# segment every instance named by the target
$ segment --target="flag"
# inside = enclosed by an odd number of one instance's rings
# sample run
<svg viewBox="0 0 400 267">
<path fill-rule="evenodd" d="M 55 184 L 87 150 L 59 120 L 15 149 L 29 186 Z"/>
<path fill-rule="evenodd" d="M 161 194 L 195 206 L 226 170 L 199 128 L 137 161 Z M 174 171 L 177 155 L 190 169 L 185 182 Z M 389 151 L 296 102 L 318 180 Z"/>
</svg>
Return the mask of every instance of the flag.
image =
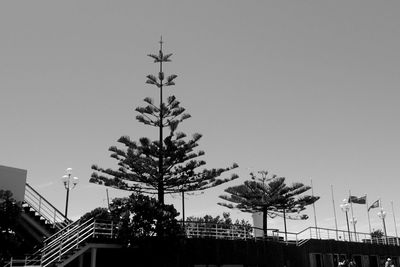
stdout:
<svg viewBox="0 0 400 267">
<path fill-rule="evenodd" d="M 362 204 L 366 204 L 366 196 L 361 197 L 351 196 L 350 196 L 348 200 L 349 203 Z"/>
<path fill-rule="evenodd" d="M 380 206 L 380 202 L 379 199 L 377 200 L 371 204 L 369 208 L 368 207 L 368 211 L 373 208 L 376 208 Z"/>
</svg>

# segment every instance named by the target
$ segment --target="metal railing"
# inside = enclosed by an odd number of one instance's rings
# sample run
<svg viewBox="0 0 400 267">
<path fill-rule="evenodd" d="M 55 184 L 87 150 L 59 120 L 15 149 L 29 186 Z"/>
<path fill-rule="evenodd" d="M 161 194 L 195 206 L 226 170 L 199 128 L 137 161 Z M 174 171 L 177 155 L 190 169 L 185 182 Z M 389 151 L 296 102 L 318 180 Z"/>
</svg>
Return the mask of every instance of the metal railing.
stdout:
<svg viewBox="0 0 400 267">
<path fill-rule="evenodd" d="M 238 239 L 249 240 L 247 239 L 274 241 L 292 243 L 299 246 L 304 244 L 311 239 L 330 240 L 365 243 L 385 245 L 395 245 L 400 246 L 400 239 L 392 236 L 377 238 L 372 238 L 370 233 L 355 232 L 350 232 L 350 237 L 348 231 L 325 228 L 321 228 L 309 227 L 302 231 L 297 233 L 291 232 L 284 232 L 277 229 L 267 229 L 265 235 L 261 228 L 238 225 L 227 226 L 222 224 L 216 224 L 200 222 L 185 222 L 185 236 L 188 238 L 203 238 L 226 239 Z"/>
<path fill-rule="evenodd" d="M 264 233 L 261 228 L 254 227 L 243 225 L 232 225 L 198 222 L 185 222 L 184 227 L 184 234 L 186 238 L 206 238 L 236 240 L 261 240 L 291 243 L 300 246 L 312 239 L 346 241 L 384 245 L 395 245 L 400 246 L 400 242 L 399 238 L 389 236 L 380 238 L 371 238 L 370 233 L 350 232 L 350 237 L 348 231 L 310 227 L 298 233 L 288 232 L 284 232 L 277 229 L 269 229 Z M 66 226 L 50 237 L 44 240 L 44 247 L 34 254 L 23 259 L 12 259 L 5 267 L 20 266 L 32 266 L 40 264 L 40 266 L 46 267 L 56 262 L 61 262 L 68 257 L 69 253 L 75 253 L 88 239 L 96 237 L 113 238 L 117 237 L 117 224 L 111 221 L 106 221 L 94 220 L 93 218 L 85 222 L 77 221 Z"/>
<path fill-rule="evenodd" d="M 60 262 L 67 258 L 70 253 L 72 254 L 91 238 L 101 237 L 106 238 L 116 238 L 116 230 L 115 223 L 111 221 L 99 221 L 92 219 L 89 220 L 84 222 L 77 221 L 72 223 L 44 241 L 44 247 L 37 251 L 32 255 L 25 257 L 25 259 L 12 259 L 3 267 L 24 266 L 37 266 L 46 267 L 51 265 L 56 262 Z"/>
<path fill-rule="evenodd" d="M 40 259 L 38 260 L 29 260 L 29 256 L 26 256 L 25 259 L 15 259 L 11 258 L 11 260 L 3 267 L 14 267 L 31 266 L 40 266 Z"/>
<path fill-rule="evenodd" d="M 212 223 L 185 222 L 185 236 L 188 238 L 205 238 L 228 239 L 244 239 L 244 240 L 253 238 L 252 232 L 252 228 L 238 225 L 228 225 Z"/>
<path fill-rule="evenodd" d="M 59 230 L 70 224 L 71 221 L 67 218 L 56 208 L 27 183 L 26 183 L 24 200 L 29 206 L 31 208 L 47 221 L 50 224 L 54 227 Z"/>
<path fill-rule="evenodd" d="M 46 241 L 44 248 L 41 251 L 41 266 L 45 267 L 50 265 L 55 262 L 59 262 L 63 260 L 70 252 L 74 252 L 74 250 L 79 249 L 80 245 L 86 242 L 90 238 L 98 237 L 111 238 L 115 238 L 116 234 L 115 225 L 112 221 L 99 221 L 91 219 L 82 223 L 76 223 L 66 231 L 59 235 L 56 235 Z"/>
</svg>

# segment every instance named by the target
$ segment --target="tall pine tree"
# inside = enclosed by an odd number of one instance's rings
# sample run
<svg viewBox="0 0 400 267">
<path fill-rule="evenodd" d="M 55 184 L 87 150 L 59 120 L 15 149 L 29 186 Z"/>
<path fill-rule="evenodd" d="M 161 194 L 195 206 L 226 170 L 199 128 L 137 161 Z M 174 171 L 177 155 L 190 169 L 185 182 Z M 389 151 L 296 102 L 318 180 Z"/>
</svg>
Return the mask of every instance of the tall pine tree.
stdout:
<svg viewBox="0 0 400 267">
<path fill-rule="evenodd" d="M 116 159 L 118 163 L 118 169 L 102 168 L 96 165 L 92 165 L 93 172 L 90 182 L 120 189 L 158 195 L 158 201 L 164 205 L 164 194 L 192 192 L 207 189 L 238 178 L 235 173 L 223 179 L 221 175 L 239 166 L 235 163 L 228 167 L 198 170 L 207 163 L 198 157 L 204 156 L 204 152 L 200 150 L 195 150 L 202 135 L 197 133 L 188 139 L 186 134 L 177 130 L 180 123 L 190 117 L 175 96 L 169 96 L 164 103 L 163 96 L 163 88 L 167 86 L 174 86 L 177 75 L 173 74 L 166 77 L 163 71 L 163 63 L 170 62 L 171 54 L 164 54 L 162 47 L 163 43 L 161 38 L 159 54 L 148 54 L 159 66 L 158 75 L 148 75 L 146 83 L 157 87 L 159 91 L 159 105 L 148 97 L 144 99 L 146 106 L 135 108 L 139 114 L 135 118 L 142 123 L 159 129 L 159 139 L 154 141 L 144 136 L 135 142 L 129 136 L 123 136 L 117 140 L 125 147 L 119 148 L 115 146 L 110 147 L 111 157 Z"/>
</svg>

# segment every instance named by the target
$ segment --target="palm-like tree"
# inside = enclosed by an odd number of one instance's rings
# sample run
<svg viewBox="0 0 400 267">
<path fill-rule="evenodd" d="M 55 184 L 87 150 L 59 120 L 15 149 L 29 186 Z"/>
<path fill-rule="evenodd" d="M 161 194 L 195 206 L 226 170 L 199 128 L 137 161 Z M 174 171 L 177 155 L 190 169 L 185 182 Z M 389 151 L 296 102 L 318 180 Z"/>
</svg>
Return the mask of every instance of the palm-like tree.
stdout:
<svg viewBox="0 0 400 267">
<path fill-rule="evenodd" d="M 266 235 L 267 229 L 267 216 L 273 217 L 280 216 L 284 219 L 285 238 L 287 241 L 287 234 L 286 219 L 299 219 L 304 220 L 308 218 L 306 214 L 301 215 L 300 212 L 306 209 L 306 206 L 310 205 L 319 199 L 319 197 L 307 195 L 301 195 L 312 188 L 301 183 L 294 183 L 290 186 L 285 183 L 285 178 L 274 175 L 268 179 L 267 176 L 268 172 L 262 170 L 261 174 L 261 178 L 257 177 L 253 174 L 251 174 L 252 180 L 246 181 L 242 184 L 224 189 L 227 194 L 219 197 L 231 203 L 217 203 L 223 206 L 233 209 L 238 209 L 244 212 L 254 213 L 255 212 L 262 212 L 263 216 L 263 230 Z"/>
</svg>

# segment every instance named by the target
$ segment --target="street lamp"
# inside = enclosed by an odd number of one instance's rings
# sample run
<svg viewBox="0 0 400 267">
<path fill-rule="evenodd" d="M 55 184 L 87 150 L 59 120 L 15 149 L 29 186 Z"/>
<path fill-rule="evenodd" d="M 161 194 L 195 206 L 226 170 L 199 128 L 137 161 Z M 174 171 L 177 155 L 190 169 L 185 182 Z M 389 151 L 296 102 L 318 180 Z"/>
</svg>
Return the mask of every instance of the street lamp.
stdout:
<svg viewBox="0 0 400 267">
<path fill-rule="evenodd" d="M 354 234 L 355 236 L 355 240 L 357 243 L 357 235 L 356 228 L 357 218 L 353 217 L 351 221 L 350 222 L 353 226 L 355 230 Z"/>
<path fill-rule="evenodd" d="M 63 183 L 66 190 L 67 190 L 66 197 L 65 216 L 67 219 L 68 207 L 69 195 L 69 191 L 73 189 L 78 183 L 79 179 L 76 177 L 71 178 L 72 170 L 72 168 L 67 168 L 66 171 L 66 175 L 63 176 L 61 180 L 62 180 Z"/>
<path fill-rule="evenodd" d="M 340 206 L 343 212 L 345 212 L 347 224 L 349 240 L 351 242 L 350 228 L 349 225 L 348 212 L 350 208 L 350 204 L 348 203 L 347 199 L 344 199 L 342 204 Z"/>
<path fill-rule="evenodd" d="M 385 240 L 386 240 L 386 244 L 388 244 L 387 234 L 385 221 L 386 213 L 383 209 L 382 207 L 381 209 L 377 214 L 380 219 L 382 219 L 383 226 L 384 230 Z"/>
</svg>

